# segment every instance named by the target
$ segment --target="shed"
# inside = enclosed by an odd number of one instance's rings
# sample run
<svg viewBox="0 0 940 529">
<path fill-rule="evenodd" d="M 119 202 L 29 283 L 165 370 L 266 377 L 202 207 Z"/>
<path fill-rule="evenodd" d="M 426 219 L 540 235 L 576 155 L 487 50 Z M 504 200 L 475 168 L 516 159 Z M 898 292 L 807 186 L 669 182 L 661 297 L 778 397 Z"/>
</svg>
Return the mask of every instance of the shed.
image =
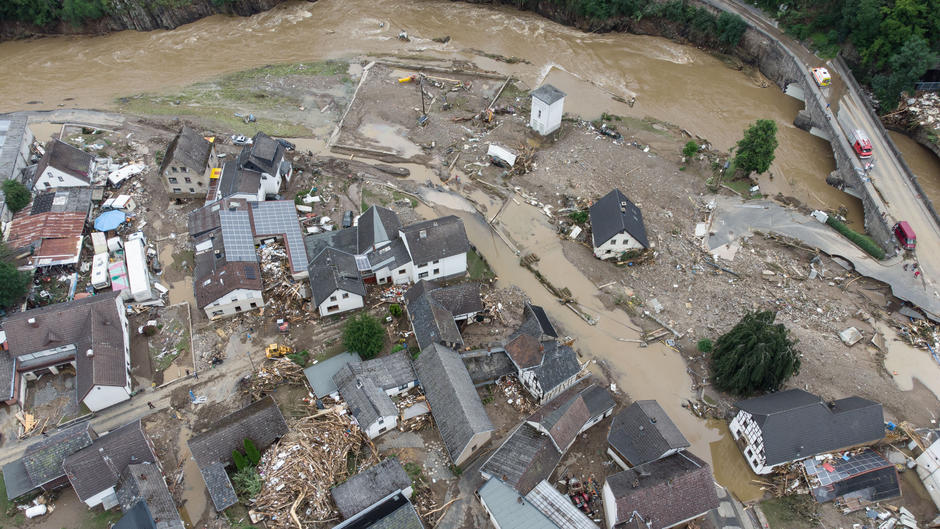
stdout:
<svg viewBox="0 0 940 529">
<path fill-rule="evenodd" d="M 361 358 L 357 353 L 343 352 L 304 369 L 304 374 L 314 393 L 317 398 L 321 399 L 327 396 L 338 396 L 339 391 L 333 380 L 334 375 L 347 364 L 355 362 L 361 362 Z"/>
<path fill-rule="evenodd" d="M 547 135 L 557 130 L 560 126 L 563 114 L 565 93 L 550 84 L 545 84 L 535 90 L 531 93 L 532 98 L 531 113 L 529 126 L 541 135 Z"/>
</svg>

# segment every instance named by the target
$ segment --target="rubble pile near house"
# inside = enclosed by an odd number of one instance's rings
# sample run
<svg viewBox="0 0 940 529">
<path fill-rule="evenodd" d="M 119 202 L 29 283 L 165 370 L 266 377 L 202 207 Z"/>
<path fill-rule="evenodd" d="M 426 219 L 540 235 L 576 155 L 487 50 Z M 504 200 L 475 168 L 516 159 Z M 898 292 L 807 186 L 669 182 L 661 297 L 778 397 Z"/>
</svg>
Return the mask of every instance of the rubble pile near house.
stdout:
<svg viewBox="0 0 940 529">
<path fill-rule="evenodd" d="M 246 383 L 242 384 L 242 392 L 251 395 L 253 401 L 272 393 L 280 386 L 286 384 L 304 386 L 306 379 L 303 370 L 298 364 L 287 358 L 265 359 Z"/>
<path fill-rule="evenodd" d="M 286 247 L 279 241 L 273 241 L 262 245 L 260 249 L 263 291 L 265 299 L 265 311 L 270 317 L 282 318 L 291 323 L 299 321 L 305 317 L 307 313 L 304 309 L 304 282 L 292 280 L 288 268 L 288 257 Z"/>
<path fill-rule="evenodd" d="M 367 436 L 345 416 L 340 416 L 331 410 L 323 413 L 298 419 L 289 424 L 291 430 L 266 451 L 257 469 L 264 483 L 250 506 L 253 518 L 263 517 L 265 527 L 272 529 L 288 529 L 311 526 L 310 521 L 335 521 L 339 518 L 330 493 L 330 487 L 349 478 L 349 463 L 347 457 L 351 453 L 355 456 L 358 466 L 364 468 L 378 462 L 379 457 L 374 446 Z"/>
<path fill-rule="evenodd" d="M 418 431 L 426 429 L 434 425 L 433 419 L 429 411 L 407 419 L 404 418 L 406 410 L 417 405 L 428 409 L 426 398 L 419 386 L 395 398 L 395 404 L 399 411 L 398 431 Z"/>
<path fill-rule="evenodd" d="M 937 351 L 940 351 L 940 328 L 929 320 L 925 319 L 906 322 L 900 322 L 890 318 L 889 323 L 897 329 L 897 335 L 910 345 L 916 347 L 923 349 L 927 349 L 937 358 Z M 940 362 L 940 358 L 936 361 Z"/>
<path fill-rule="evenodd" d="M 506 397 L 508 403 L 523 416 L 527 416 L 534 412 L 539 406 L 532 400 L 528 392 L 522 385 L 515 376 L 508 375 L 499 378 L 496 382 L 496 392 L 503 393 L 495 395 L 496 398 Z"/>
<path fill-rule="evenodd" d="M 483 318 L 481 322 L 469 325 L 462 329 L 462 336 L 467 350 L 495 345 L 505 339 L 521 325 L 524 305 L 528 298 L 524 292 L 517 285 L 506 288 L 496 289 L 486 288 L 482 290 L 481 297 L 484 308 L 478 316 Z"/>
<path fill-rule="evenodd" d="M 905 99 L 901 101 L 899 111 L 906 113 L 910 122 L 919 124 L 929 130 L 935 132 L 940 131 L 940 95 L 936 92 L 921 92 L 917 97 Z"/>
</svg>

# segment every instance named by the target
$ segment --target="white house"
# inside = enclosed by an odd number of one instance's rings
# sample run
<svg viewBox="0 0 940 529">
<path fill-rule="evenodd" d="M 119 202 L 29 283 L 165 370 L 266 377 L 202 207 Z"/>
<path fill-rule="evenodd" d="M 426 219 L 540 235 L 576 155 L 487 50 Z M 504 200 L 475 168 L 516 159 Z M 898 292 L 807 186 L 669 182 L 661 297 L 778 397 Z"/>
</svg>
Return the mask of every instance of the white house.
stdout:
<svg viewBox="0 0 940 529">
<path fill-rule="evenodd" d="M 80 300 L 48 306 L 14 314 L 2 322 L 7 337 L 8 351 L 2 352 L 10 366 L 10 378 L 4 377 L 0 382 L 0 397 L 9 403 L 21 401 L 25 394 L 26 383 L 45 374 L 55 375 L 68 365 L 76 370 L 76 399 L 93 411 L 98 411 L 129 399 L 131 391 L 129 331 L 122 300 L 117 292 L 109 292 Z"/>
<path fill-rule="evenodd" d="M 793 389 L 769 394 L 735 403 L 739 411 L 728 426 L 753 471 L 758 474 L 769 474 L 779 465 L 838 450 L 863 445 L 877 441 L 884 437 L 884 418 L 881 404 L 859 397 L 850 397 L 826 403 L 819 397 L 799 389 Z"/>
<path fill-rule="evenodd" d="M 917 464 L 916 471 L 936 506 L 940 507 L 940 440 L 936 440 L 920 455 L 915 460 Z"/>
<path fill-rule="evenodd" d="M 649 248 L 646 231 L 641 212 L 619 189 L 614 189 L 596 202 L 589 208 L 594 252 L 595 256 L 601 259 L 618 258 L 626 251 Z"/>
<path fill-rule="evenodd" d="M 344 365 L 333 375 L 333 380 L 347 406 L 361 428 L 370 438 L 374 438 L 389 430 L 396 428 L 399 415 L 398 409 L 391 397 L 396 396 L 416 386 L 418 382 L 413 366 L 403 350 L 393 354 L 361 362 L 351 362 Z"/>
<path fill-rule="evenodd" d="M 263 294 L 260 267 L 256 261 L 230 261 L 225 251 L 224 240 L 221 231 L 203 236 L 195 243 L 195 258 L 194 287 L 197 308 L 204 311 L 210 319 L 229 316 L 261 307 L 265 305 Z"/>
<path fill-rule="evenodd" d="M 410 225 L 401 229 L 400 234 L 413 264 L 410 281 L 416 282 L 422 279 L 430 280 L 463 277 L 467 271 L 467 253 L 469 249 L 469 242 L 461 219 L 455 216 L 447 216 Z"/>
<path fill-rule="evenodd" d="M 42 191 L 65 187 L 86 187 L 91 185 L 96 169 L 95 158 L 90 154 L 54 138 L 46 145 L 45 152 L 37 167 L 33 188 L 37 191 Z"/>
<path fill-rule="evenodd" d="M 206 195 L 206 204 L 225 199 L 237 199 L 249 201 L 263 201 L 278 194 L 282 184 L 282 178 L 280 173 L 271 174 L 248 169 L 240 168 L 235 160 L 224 163 L 217 178 L 211 178 L 208 191 Z"/>
<path fill-rule="evenodd" d="M 552 133 L 560 127 L 563 114 L 564 100 L 566 94 L 550 84 L 546 84 L 531 92 L 532 100 L 529 127 L 544 136 Z"/>
<path fill-rule="evenodd" d="M 333 248 L 326 248 L 310 263 L 308 277 L 312 292 L 313 302 L 321 316 L 336 314 L 364 307 L 365 286 L 360 276 L 355 257 L 349 254 Z"/>
</svg>

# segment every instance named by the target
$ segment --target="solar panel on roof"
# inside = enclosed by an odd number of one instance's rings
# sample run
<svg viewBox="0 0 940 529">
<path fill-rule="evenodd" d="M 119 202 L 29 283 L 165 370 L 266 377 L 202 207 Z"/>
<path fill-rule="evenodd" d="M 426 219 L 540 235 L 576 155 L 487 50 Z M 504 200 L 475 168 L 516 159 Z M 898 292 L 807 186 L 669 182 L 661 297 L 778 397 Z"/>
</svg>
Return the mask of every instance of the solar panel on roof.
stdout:
<svg viewBox="0 0 940 529">
<path fill-rule="evenodd" d="M 253 280 L 257 278 L 254 267 L 248 266 L 250 265 L 245 265 L 244 268 L 245 274 L 247 279 Z"/>
<path fill-rule="evenodd" d="M 238 261 L 257 262 L 257 257 L 254 246 L 254 239 L 248 213 L 243 211 L 219 211 L 224 247 L 228 261 Z"/>
</svg>

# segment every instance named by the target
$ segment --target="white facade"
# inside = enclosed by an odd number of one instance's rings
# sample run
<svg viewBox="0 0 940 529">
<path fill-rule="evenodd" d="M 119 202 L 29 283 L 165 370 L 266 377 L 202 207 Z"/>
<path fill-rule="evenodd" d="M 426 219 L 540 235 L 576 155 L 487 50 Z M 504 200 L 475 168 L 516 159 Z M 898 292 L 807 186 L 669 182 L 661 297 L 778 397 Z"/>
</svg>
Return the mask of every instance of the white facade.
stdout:
<svg viewBox="0 0 940 529">
<path fill-rule="evenodd" d="M 336 314 L 364 307 L 363 297 L 357 294 L 340 289 L 337 289 L 318 306 L 318 310 L 321 316 Z"/>
<path fill-rule="evenodd" d="M 599 422 L 613 413 L 613 407 L 611 409 L 600 415 L 591 419 L 580 428 L 577 435 L 572 438 L 571 443 L 572 443 L 576 440 L 577 436 L 584 432 Z M 525 421 L 531 426 L 543 433 L 550 436 L 550 432 L 538 421 Z M 561 447 L 557 447 L 560 452 L 564 454 L 570 447 L 570 443 L 569 446 Z M 554 443 L 554 438 L 552 438 L 552 439 Z"/>
<path fill-rule="evenodd" d="M 564 98 L 562 98 L 550 105 L 533 96 L 532 100 L 530 121 L 528 126 L 542 135 L 547 135 L 557 130 L 560 126 L 563 114 Z"/>
<path fill-rule="evenodd" d="M 370 439 L 373 439 L 384 433 L 397 427 L 398 415 L 390 415 L 388 416 L 380 417 L 374 422 L 366 427 L 360 424 L 360 426 L 366 433 Z"/>
<path fill-rule="evenodd" d="M 411 283 L 414 272 L 413 271 L 414 268 L 413 263 L 409 262 L 393 270 L 385 267 L 375 271 L 376 282 L 379 284 L 385 284 L 389 282 L 398 285 Z"/>
<path fill-rule="evenodd" d="M 75 187 L 86 187 L 90 186 L 90 182 L 74 176 L 51 166 L 46 167 L 42 174 L 38 175 L 35 182 L 34 189 L 38 191 L 43 191 L 56 188 Z M 89 179 L 94 173 L 95 162 L 92 160 L 89 166 Z"/>
<path fill-rule="evenodd" d="M 112 507 L 117 504 L 118 500 L 116 494 L 115 487 L 112 486 L 88 498 L 84 502 L 90 509 L 103 504 L 106 509 Z"/>
<path fill-rule="evenodd" d="M 258 196 L 261 197 L 257 200 L 262 201 L 268 196 L 272 196 L 277 195 L 280 191 L 282 180 L 281 176 L 273 176 L 267 173 L 262 173 L 260 183 Z"/>
<path fill-rule="evenodd" d="M 415 264 L 411 271 L 412 276 L 410 280 L 415 283 L 422 279 L 431 280 L 453 277 L 458 277 L 466 274 L 467 270 L 467 263 L 466 252 L 427 263 Z"/>
<path fill-rule="evenodd" d="M 627 461 L 621 458 L 620 456 L 612 447 L 608 446 L 607 450 L 607 454 L 624 470 L 631 468 Z M 674 448 L 669 450 L 668 450 L 655 459 L 662 459 L 677 453 L 681 450 Z"/>
<path fill-rule="evenodd" d="M 617 518 L 617 512 L 616 499 L 609 485 L 606 480 L 602 489 L 602 494 L 605 516 L 608 529 L 612 529 Z"/>
<path fill-rule="evenodd" d="M 601 259 L 618 258 L 625 252 L 635 249 L 642 249 L 642 245 L 624 230 L 609 239 L 598 246 L 598 241 L 593 241 L 595 256 Z"/>
<path fill-rule="evenodd" d="M 940 508 L 940 439 L 931 444 L 926 451 L 916 458 L 917 467 L 916 468 L 917 473 L 935 504 Z"/>
<path fill-rule="evenodd" d="M 245 289 L 237 289 L 230 292 L 209 304 L 204 307 L 205 314 L 211 319 L 229 316 L 242 312 L 252 310 L 265 305 L 261 290 Z"/>
<path fill-rule="evenodd" d="M 540 404 L 547 402 L 572 386 L 577 379 L 579 373 L 575 373 L 561 384 L 545 393 L 534 371 L 530 369 L 521 371 L 518 375 L 520 381 L 526 389 Z"/>
<path fill-rule="evenodd" d="M 730 431 L 735 441 L 739 442 L 739 446 L 744 444 L 743 454 L 751 468 L 756 474 L 768 474 L 772 472 L 775 467 L 780 465 L 765 466 L 766 458 L 764 452 L 764 447 L 761 428 L 754 422 L 751 414 L 742 410 L 734 417 L 729 426 Z"/>
</svg>

